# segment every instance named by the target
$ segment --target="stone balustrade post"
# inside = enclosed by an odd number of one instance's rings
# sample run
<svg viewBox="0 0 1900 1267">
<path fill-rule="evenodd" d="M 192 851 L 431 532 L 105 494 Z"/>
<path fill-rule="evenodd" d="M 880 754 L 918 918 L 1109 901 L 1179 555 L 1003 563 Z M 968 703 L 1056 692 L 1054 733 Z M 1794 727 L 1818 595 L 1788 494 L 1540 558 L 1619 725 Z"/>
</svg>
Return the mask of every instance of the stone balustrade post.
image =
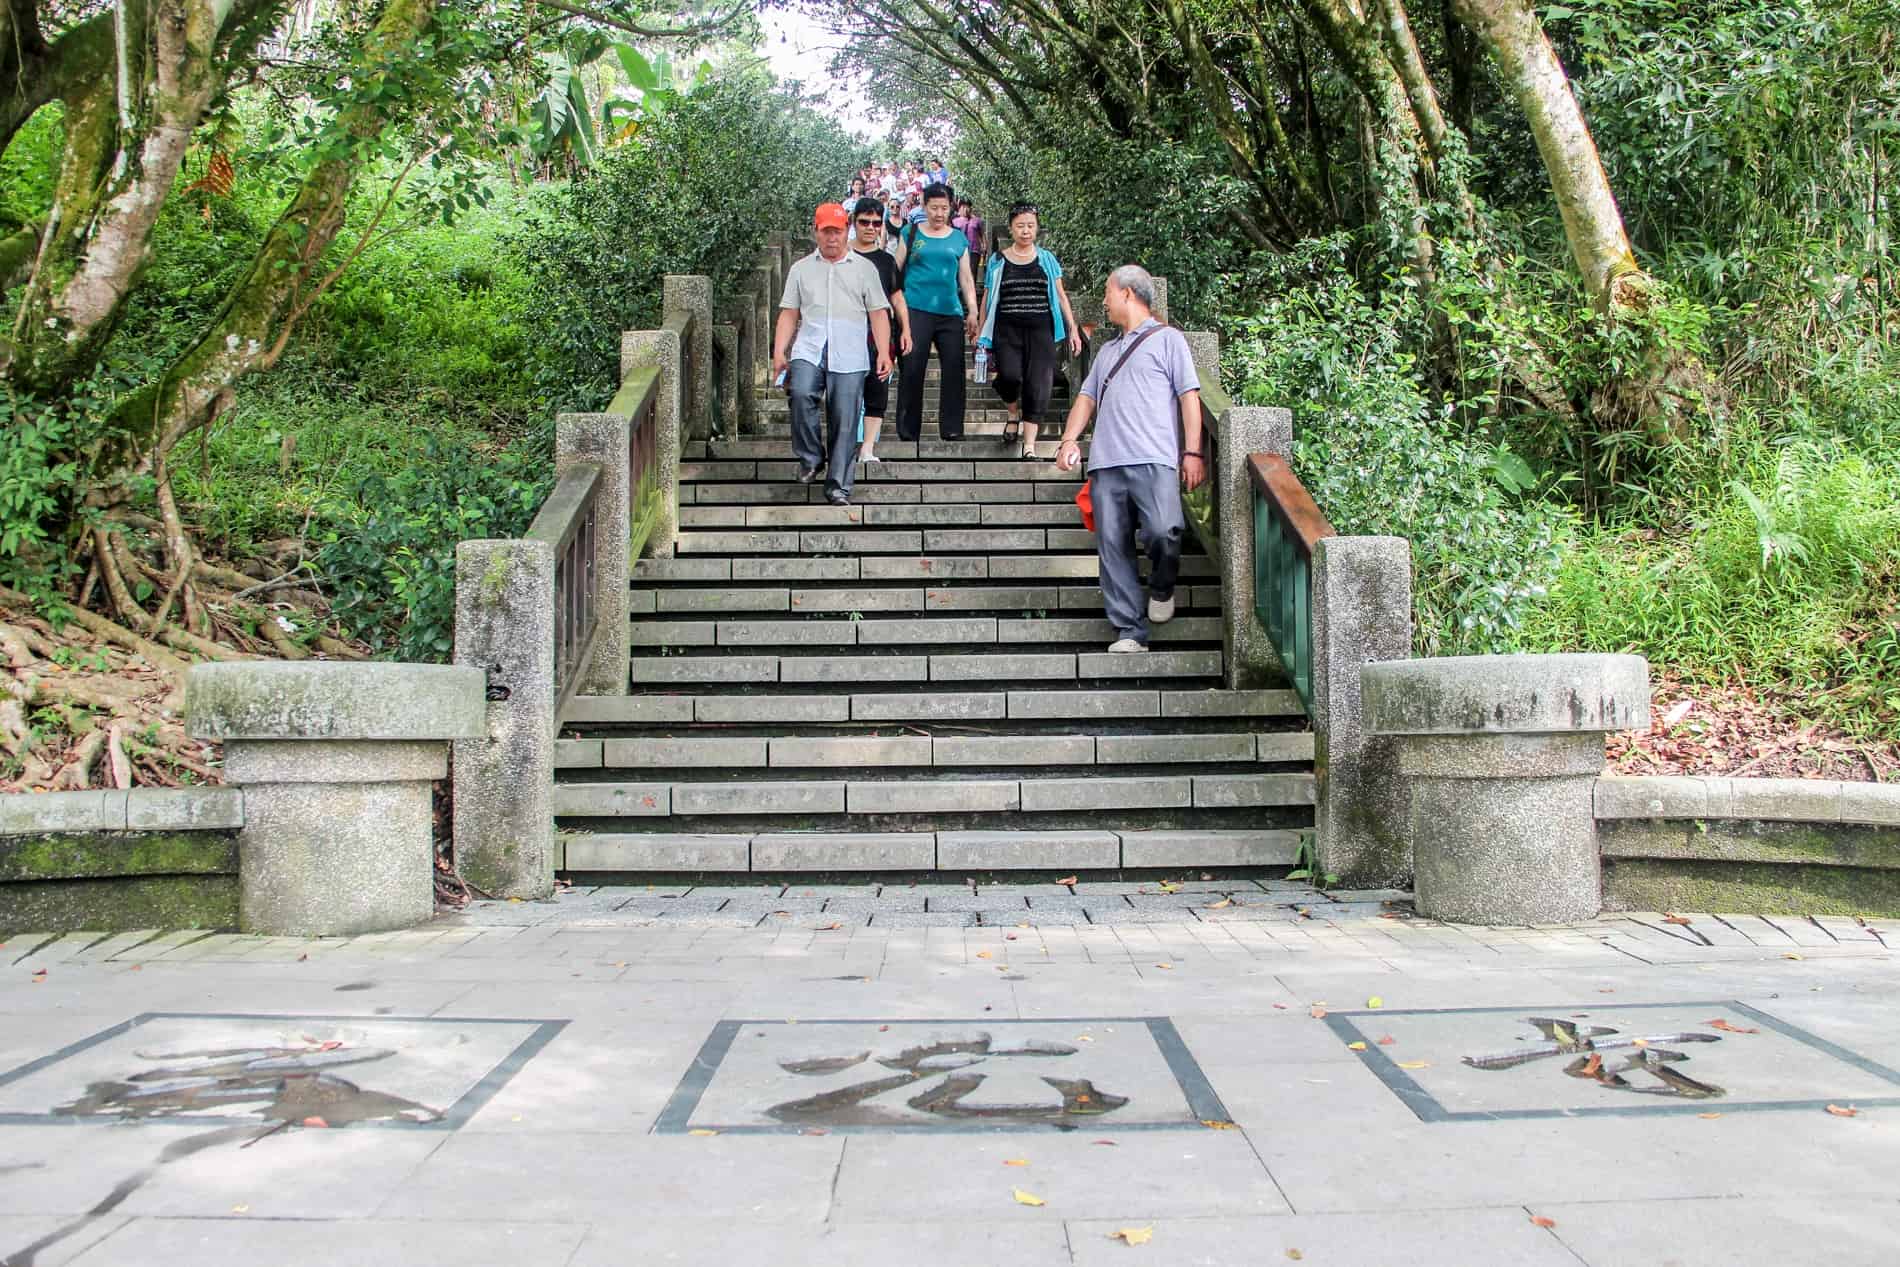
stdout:
<svg viewBox="0 0 1900 1267">
<path fill-rule="evenodd" d="M 469 540 L 457 544 L 455 663 L 484 673 L 487 686 L 482 735 L 454 742 L 453 828 L 458 870 L 479 891 L 501 898 L 542 899 L 553 893 L 556 855 L 553 816 L 554 753 L 556 740 L 555 549 L 550 542 L 526 540 Z"/>
<path fill-rule="evenodd" d="M 720 323 L 713 326 L 713 343 L 716 351 L 714 400 L 724 400 L 723 416 L 715 409 L 714 424 L 722 429 L 722 435 L 729 438 L 740 434 L 742 421 L 741 396 L 739 390 L 740 328 L 734 323 Z"/>
<path fill-rule="evenodd" d="M 1256 452 L 1289 456 L 1292 444 L 1291 412 L 1281 408 L 1232 406 L 1215 422 L 1218 459 L 1212 474 L 1218 510 L 1223 618 L 1224 677 L 1229 689 L 1254 689 L 1281 672 L 1281 662 L 1255 610 L 1254 524 L 1253 491 L 1246 458 Z"/>
<path fill-rule="evenodd" d="M 243 790 L 244 824 L 239 831 L 239 927 L 246 933 L 287 936 L 349 935 L 402 929 L 430 919 L 434 909 L 432 782 L 447 776 L 450 740 L 478 738 L 483 728 L 484 675 L 471 667 L 370 662 L 224 662 L 195 665 L 186 678 L 186 719 L 191 735 L 224 742 L 225 777 Z"/>
<path fill-rule="evenodd" d="M 1154 276 L 1155 302 L 1151 310 L 1156 319 L 1163 324 L 1169 324 L 1169 311 L 1168 298 L 1169 290 L 1168 279 L 1164 276 Z"/>
<path fill-rule="evenodd" d="M 684 349 L 691 372 L 690 380 L 682 383 L 684 410 L 681 421 L 683 438 L 702 441 L 712 433 L 712 351 L 713 339 L 712 284 L 709 278 L 691 275 L 668 275 L 663 277 L 662 320 L 684 315 L 691 318 L 690 345 Z"/>
<path fill-rule="evenodd" d="M 660 494 L 660 508 L 644 552 L 653 558 L 672 555 L 678 530 L 679 471 L 684 402 L 681 340 L 676 332 L 665 330 L 623 332 L 621 347 L 621 377 L 623 382 L 635 368 L 656 367 L 660 370 L 654 410 L 656 477 Z"/>
<path fill-rule="evenodd" d="M 1408 541 L 1397 537 L 1329 537 L 1317 542 L 1312 562 L 1311 611 L 1313 656 L 1311 718 L 1315 732 L 1316 846 L 1322 871 L 1339 876 L 1348 888 L 1405 888 L 1413 874 L 1409 787 L 1398 773 L 1392 739 L 1367 732 L 1362 695 L 1361 670 L 1373 662 L 1406 660 L 1411 650 L 1411 555 Z"/>
<path fill-rule="evenodd" d="M 1600 911 L 1602 890 L 1593 793 L 1604 766 L 1603 736 L 1606 732 L 1649 726 L 1648 663 L 1639 656 L 1573 654 L 1463 657 L 1370 664 L 1362 672 L 1367 731 L 1395 738 L 1398 770 L 1409 783 L 1418 911 L 1431 919 L 1490 925 L 1532 925 L 1592 920 Z"/>
<path fill-rule="evenodd" d="M 752 332 L 751 355 L 742 380 L 751 388 L 764 387 L 768 380 L 774 334 L 774 305 L 777 296 L 772 293 L 770 271 L 763 268 L 754 268 L 741 275 L 740 301 L 749 310 Z M 757 425 L 756 398 L 747 390 L 747 416 Z"/>
</svg>

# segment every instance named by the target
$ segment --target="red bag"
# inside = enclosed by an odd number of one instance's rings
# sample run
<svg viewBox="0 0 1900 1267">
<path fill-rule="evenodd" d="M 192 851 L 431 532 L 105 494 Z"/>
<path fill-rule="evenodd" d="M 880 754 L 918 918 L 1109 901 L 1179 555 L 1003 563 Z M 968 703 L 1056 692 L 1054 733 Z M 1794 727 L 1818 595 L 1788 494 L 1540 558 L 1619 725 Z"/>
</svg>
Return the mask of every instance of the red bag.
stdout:
<svg viewBox="0 0 1900 1267">
<path fill-rule="evenodd" d="M 1075 503 L 1081 512 L 1083 524 L 1086 530 L 1091 532 L 1095 531 L 1095 523 L 1090 486 L 1090 482 L 1085 479 L 1082 483 L 1075 497 Z"/>
</svg>

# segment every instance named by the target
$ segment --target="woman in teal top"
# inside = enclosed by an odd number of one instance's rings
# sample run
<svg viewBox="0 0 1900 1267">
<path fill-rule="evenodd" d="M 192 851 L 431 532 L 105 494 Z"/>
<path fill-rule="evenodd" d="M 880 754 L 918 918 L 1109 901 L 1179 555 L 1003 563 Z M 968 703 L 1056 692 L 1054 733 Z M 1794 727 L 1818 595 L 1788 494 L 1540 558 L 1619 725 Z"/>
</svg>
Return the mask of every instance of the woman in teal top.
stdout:
<svg viewBox="0 0 1900 1267">
<path fill-rule="evenodd" d="M 962 440 L 965 417 L 965 345 L 977 335 L 975 290 L 967 237 L 950 225 L 951 193 L 945 185 L 933 183 L 924 190 L 925 223 L 901 231 L 894 253 L 903 278 L 903 293 L 910 312 L 909 339 L 901 367 L 898 433 L 902 440 L 917 440 L 921 434 L 924 378 L 933 344 L 937 351 L 941 375 L 940 436 L 947 440 Z"/>
</svg>

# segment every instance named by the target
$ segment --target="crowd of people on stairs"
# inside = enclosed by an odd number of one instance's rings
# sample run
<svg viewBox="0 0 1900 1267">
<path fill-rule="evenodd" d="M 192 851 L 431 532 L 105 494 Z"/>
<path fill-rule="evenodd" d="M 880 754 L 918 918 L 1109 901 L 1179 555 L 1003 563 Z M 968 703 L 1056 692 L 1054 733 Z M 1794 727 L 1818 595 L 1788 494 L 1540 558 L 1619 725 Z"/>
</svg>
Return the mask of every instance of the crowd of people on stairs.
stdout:
<svg viewBox="0 0 1900 1267">
<path fill-rule="evenodd" d="M 990 381 L 1008 409 L 1003 441 L 1020 461 L 1040 461 L 1036 446 L 1062 358 L 1079 359 L 1087 336 L 1075 317 L 1057 257 L 1041 245 L 1041 212 L 1030 202 L 1012 204 L 1002 226 L 1007 241 L 986 243 L 987 225 L 967 200 L 956 200 L 940 162 L 872 165 L 851 178 L 846 196 L 815 208 L 816 250 L 793 263 L 785 280 L 772 347 L 773 380 L 788 393 L 794 455 L 802 484 L 823 479 L 827 502 L 849 506 L 858 465 L 880 462 L 874 448 L 890 406 L 890 378 L 897 375 L 897 435 L 908 442 L 923 435 L 925 381 L 934 350 L 940 374 L 939 435 L 950 442 L 965 439 L 967 348 L 974 342 L 977 378 Z M 1073 472 L 1082 462 L 1080 438 L 1094 423 L 1085 491 L 1094 518 L 1105 612 L 1117 635 L 1110 652 L 1147 651 L 1152 625 L 1171 620 L 1185 527 L 1181 495 L 1206 480 L 1198 376 L 1184 335 L 1154 317 L 1155 280 L 1136 263 L 1114 269 L 1104 285 L 1103 310 L 1119 333 L 1096 352 L 1073 398 L 1056 456 L 1058 468 Z M 1138 550 L 1151 561 L 1145 586 L 1138 575 Z"/>
</svg>

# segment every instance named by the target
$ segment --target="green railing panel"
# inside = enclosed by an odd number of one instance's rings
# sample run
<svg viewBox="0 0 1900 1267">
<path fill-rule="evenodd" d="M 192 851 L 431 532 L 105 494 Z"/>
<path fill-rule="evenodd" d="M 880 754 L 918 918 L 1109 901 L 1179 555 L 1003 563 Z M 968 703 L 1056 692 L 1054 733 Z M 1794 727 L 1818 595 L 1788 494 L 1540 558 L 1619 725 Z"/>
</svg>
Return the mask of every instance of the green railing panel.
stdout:
<svg viewBox="0 0 1900 1267">
<path fill-rule="evenodd" d="M 1254 609 L 1283 664 L 1292 685 L 1310 714 L 1312 706 L 1313 642 L 1311 615 L 1311 558 L 1266 495 L 1255 489 L 1253 505 L 1254 543 Z"/>
</svg>

